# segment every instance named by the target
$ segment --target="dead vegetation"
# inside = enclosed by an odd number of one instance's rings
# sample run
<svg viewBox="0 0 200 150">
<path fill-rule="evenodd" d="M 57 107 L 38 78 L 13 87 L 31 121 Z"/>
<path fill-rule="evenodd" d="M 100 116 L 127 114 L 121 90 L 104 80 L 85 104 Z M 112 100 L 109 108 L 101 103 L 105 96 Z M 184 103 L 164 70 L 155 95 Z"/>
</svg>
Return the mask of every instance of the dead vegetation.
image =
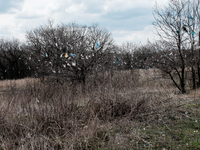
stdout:
<svg viewBox="0 0 200 150">
<path fill-rule="evenodd" d="M 73 85 L 66 83 L 62 84 L 50 83 L 46 82 L 42 83 L 36 79 L 28 79 L 12 81 L 1 81 L 2 90 L 0 100 L 0 149 L 17 149 L 21 150 L 34 149 L 83 149 L 165 149 L 180 149 L 176 146 L 181 145 L 183 150 L 186 146 L 184 141 L 189 138 L 193 141 L 188 143 L 189 148 L 198 148 L 199 144 L 197 138 L 191 138 L 194 134 L 193 130 L 189 131 L 188 126 L 192 126 L 197 134 L 199 129 L 198 108 L 200 104 L 198 100 L 200 92 L 194 91 L 185 95 L 176 94 L 176 90 L 173 86 L 170 80 L 160 78 L 154 70 L 136 70 L 134 71 L 116 71 L 112 75 L 108 73 L 95 76 L 95 81 L 92 77 L 87 79 L 85 85 L 79 84 Z M 179 131 L 178 126 L 184 127 L 184 131 Z M 184 139 L 181 137 L 184 133 Z M 187 102 L 189 98 L 191 102 Z"/>
</svg>

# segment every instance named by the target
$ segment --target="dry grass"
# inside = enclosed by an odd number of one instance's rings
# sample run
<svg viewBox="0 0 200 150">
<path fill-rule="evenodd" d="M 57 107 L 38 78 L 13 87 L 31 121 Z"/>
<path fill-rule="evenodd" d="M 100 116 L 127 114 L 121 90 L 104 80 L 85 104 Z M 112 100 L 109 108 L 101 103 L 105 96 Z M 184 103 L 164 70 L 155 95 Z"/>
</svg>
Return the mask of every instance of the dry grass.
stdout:
<svg viewBox="0 0 200 150">
<path fill-rule="evenodd" d="M 26 79 L 11 80 L 6 80 L 0 81 L 0 92 L 3 92 L 8 90 L 9 88 L 18 87 L 19 89 L 27 85 L 27 84 L 31 85 L 34 84 L 34 83 L 39 81 L 39 79 L 33 78 L 24 78 Z"/>
<path fill-rule="evenodd" d="M 187 111 L 194 115 L 189 117 L 197 117 L 196 113 L 196 109 L 191 111 L 189 107 L 193 107 L 192 103 L 185 103 L 188 98 L 192 100 L 198 98 L 200 92 L 196 92 L 196 97 L 190 97 L 193 92 L 183 95 L 176 95 L 176 90 L 168 79 L 161 79 L 157 70 L 135 70 L 134 72 L 126 71 L 115 72 L 113 76 L 109 73 L 101 74 L 97 76 L 88 78 L 84 86 L 80 84 L 72 85 L 65 83 L 61 85 L 54 83 L 42 83 L 35 79 L 27 79 L 12 81 L 1 81 L 0 85 L 4 91 L 1 95 L 0 100 L 0 149 L 32 149 L 70 149 L 78 150 L 91 149 L 157 149 L 165 148 L 175 149 L 177 140 L 173 137 L 169 139 L 156 134 L 164 131 L 171 136 L 173 128 L 176 129 L 175 122 L 179 117 L 179 121 L 183 120 Z M 198 106 L 197 101 L 194 106 Z M 171 118 L 175 118 L 174 122 Z"/>
</svg>

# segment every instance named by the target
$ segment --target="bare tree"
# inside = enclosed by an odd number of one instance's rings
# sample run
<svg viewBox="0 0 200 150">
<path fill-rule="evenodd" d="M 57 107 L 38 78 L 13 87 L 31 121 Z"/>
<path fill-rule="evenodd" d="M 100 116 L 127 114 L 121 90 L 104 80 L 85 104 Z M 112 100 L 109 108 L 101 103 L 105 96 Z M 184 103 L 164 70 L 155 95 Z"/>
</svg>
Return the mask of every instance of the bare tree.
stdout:
<svg viewBox="0 0 200 150">
<path fill-rule="evenodd" d="M 191 31 L 192 39 L 193 41 L 191 47 L 192 50 L 195 51 L 193 55 L 194 56 L 192 60 L 193 60 L 193 63 L 197 66 L 195 67 L 197 70 L 197 76 L 198 80 L 197 83 L 197 87 L 200 87 L 200 28 L 199 30 L 200 22 L 200 6 L 200 2 L 199 0 L 196 0 L 189 2 L 188 9 L 187 13 L 188 13 L 190 18 L 187 23 L 188 27 L 190 27 Z M 192 70 L 194 75 L 193 76 L 193 81 L 196 77 L 194 76 L 195 74 L 194 69 Z"/>
<path fill-rule="evenodd" d="M 169 75 L 176 86 L 182 93 L 186 93 L 185 84 L 185 79 L 186 57 L 186 47 L 188 40 L 187 33 L 182 31 L 182 30 L 184 26 L 185 15 L 184 14 L 187 7 L 187 3 L 183 1 L 171 1 L 168 5 L 163 8 L 159 8 L 156 4 L 154 11 L 155 22 L 153 24 L 157 30 L 157 34 L 158 34 L 161 40 L 156 45 L 156 51 L 160 51 L 156 53 L 160 55 L 155 57 L 157 58 L 153 60 L 155 65 L 157 63 L 157 67 L 168 74 Z M 173 71 L 177 72 L 179 80 L 180 81 L 176 81 L 172 73 Z"/>
<path fill-rule="evenodd" d="M 78 25 L 73 23 L 66 25 L 62 24 L 60 25 L 54 26 L 51 20 L 48 25 L 40 27 L 31 31 L 27 32 L 27 39 L 29 50 L 31 53 L 30 59 L 34 62 L 37 69 L 36 75 L 43 78 L 46 76 L 51 76 L 56 78 L 57 82 L 65 77 L 78 81 L 85 83 L 85 79 L 88 73 L 91 73 L 95 71 L 100 71 L 109 60 L 107 57 L 107 55 L 113 46 L 113 41 L 110 33 L 106 29 L 98 28 L 98 24 L 95 24 L 90 27 Z"/>
</svg>

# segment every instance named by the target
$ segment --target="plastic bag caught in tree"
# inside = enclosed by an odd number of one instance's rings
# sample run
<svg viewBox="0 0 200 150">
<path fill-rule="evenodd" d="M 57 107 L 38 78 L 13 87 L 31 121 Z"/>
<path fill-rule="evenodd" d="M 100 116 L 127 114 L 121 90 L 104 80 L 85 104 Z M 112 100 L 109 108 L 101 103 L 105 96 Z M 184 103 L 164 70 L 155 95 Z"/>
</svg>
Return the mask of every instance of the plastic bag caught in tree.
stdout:
<svg viewBox="0 0 200 150">
<path fill-rule="evenodd" d="M 99 46 L 97 42 L 96 43 L 96 47 L 99 48 Z"/>
<path fill-rule="evenodd" d="M 76 55 L 71 53 L 70 56 L 75 57 Z"/>
</svg>

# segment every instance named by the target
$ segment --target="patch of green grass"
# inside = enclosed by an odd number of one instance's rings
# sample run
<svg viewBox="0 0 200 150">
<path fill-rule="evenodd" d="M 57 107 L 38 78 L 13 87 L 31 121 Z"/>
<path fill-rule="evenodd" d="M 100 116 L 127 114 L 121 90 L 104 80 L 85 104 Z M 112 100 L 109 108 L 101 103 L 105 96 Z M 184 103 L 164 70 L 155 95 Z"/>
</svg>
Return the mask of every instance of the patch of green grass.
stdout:
<svg viewBox="0 0 200 150">
<path fill-rule="evenodd" d="M 152 122 L 151 127 L 146 127 L 146 125 L 142 126 L 141 129 L 141 138 L 152 145 L 151 148 L 156 149 L 173 149 L 177 150 L 196 149 L 200 149 L 200 132 L 199 111 L 192 110 L 192 112 L 190 112 L 190 108 L 194 106 L 195 106 L 196 109 L 199 109 L 199 105 L 193 104 L 189 104 L 185 106 L 185 107 L 190 116 L 188 116 L 185 114 L 175 114 L 171 113 L 167 115 L 167 123 L 163 123 L 162 121 L 153 123 Z M 142 149 L 149 149 L 144 147 L 144 143 L 140 143 Z"/>
<path fill-rule="evenodd" d="M 196 108 L 200 107 L 200 104 L 196 104 L 198 103 L 194 104 L 187 104 L 186 107 L 189 108 Z"/>
</svg>

